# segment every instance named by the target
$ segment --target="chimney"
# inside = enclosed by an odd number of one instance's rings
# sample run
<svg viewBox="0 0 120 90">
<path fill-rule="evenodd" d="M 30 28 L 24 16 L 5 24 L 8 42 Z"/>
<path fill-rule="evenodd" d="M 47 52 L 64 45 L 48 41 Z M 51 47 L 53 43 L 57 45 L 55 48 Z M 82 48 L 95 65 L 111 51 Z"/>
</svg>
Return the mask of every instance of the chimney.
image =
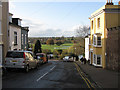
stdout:
<svg viewBox="0 0 120 90">
<path fill-rule="evenodd" d="M 113 5 L 113 4 L 112 0 L 107 0 L 106 6 L 107 5 Z"/>
<path fill-rule="evenodd" d="M 118 5 L 120 5 L 120 1 L 119 0 Z"/>
</svg>

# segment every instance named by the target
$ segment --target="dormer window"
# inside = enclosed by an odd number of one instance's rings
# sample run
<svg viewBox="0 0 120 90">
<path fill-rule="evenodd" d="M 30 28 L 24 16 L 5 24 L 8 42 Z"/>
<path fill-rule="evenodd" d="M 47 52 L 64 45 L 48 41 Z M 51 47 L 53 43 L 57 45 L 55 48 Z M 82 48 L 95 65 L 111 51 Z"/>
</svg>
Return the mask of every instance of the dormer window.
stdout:
<svg viewBox="0 0 120 90">
<path fill-rule="evenodd" d="M 13 14 L 9 13 L 9 22 L 12 23 L 12 18 Z"/>
<path fill-rule="evenodd" d="M 19 18 L 18 23 L 18 25 L 21 26 L 21 20 Z"/>
</svg>

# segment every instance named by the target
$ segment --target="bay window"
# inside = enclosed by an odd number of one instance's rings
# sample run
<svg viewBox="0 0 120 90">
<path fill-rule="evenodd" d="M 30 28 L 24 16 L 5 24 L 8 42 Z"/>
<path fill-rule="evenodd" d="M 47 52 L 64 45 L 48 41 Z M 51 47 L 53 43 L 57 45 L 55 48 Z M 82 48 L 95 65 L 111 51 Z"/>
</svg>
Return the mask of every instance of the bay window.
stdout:
<svg viewBox="0 0 120 90">
<path fill-rule="evenodd" d="M 102 59 L 101 55 L 98 55 L 94 54 L 93 57 L 93 65 L 98 66 L 102 66 Z"/>
<path fill-rule="evenodd" d="M 101 41 L 101 36 L 94 35 L 93 38 L 93 46 L 97 47 L 101 47 L 102 43 L 101 45 L 102 39 Z"/>
</svg>

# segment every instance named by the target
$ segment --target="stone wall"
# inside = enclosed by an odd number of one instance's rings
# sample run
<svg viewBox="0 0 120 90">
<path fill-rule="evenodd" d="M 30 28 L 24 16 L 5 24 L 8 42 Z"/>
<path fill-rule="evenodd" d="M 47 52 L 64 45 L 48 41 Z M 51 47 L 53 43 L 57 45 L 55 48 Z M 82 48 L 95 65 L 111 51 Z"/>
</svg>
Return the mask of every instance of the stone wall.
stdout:
<svg viewBox="0 0 120 90">
<path fill-rule="evenodd" d="M 106 47 L 106 54 L 107 52 L 106 59 L 106 68 L 109 69 L 117 71 L 120 71 L 120 66 L 119 68 L 120 64 L 120 58 L 119 54 L 120 56 L 119 52 L 120 42 L 119 43 L 120 38 L 120 34 L 119 36 L 120 31 L 120 27 L 112 27 L 114 28 L 109 28 L 107 32 Z"/>
</svg>

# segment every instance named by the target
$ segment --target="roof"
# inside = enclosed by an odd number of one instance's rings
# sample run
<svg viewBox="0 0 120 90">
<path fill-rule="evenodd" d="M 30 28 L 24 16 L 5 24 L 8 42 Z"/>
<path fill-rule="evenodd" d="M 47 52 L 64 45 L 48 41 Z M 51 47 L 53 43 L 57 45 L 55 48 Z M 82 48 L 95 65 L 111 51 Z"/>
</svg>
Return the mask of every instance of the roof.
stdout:
<svg viewBox="0 0 120 90">
<path fill-rule="evenodd" d="M 120 5 L 104 5 L 104 6 L 92 13 L 90 17 L 88 18 L 91 19 L 95 17 L 104 12 L 107 12 L 105 13 L 109 12 L 113 13 L 111 12 L 120 12 Z"/>
<path fill-rule="evenodd" d="M 22 27 L 22 31 L 23 30 L 29 31 L 29 27 Z"/>
</svg>

